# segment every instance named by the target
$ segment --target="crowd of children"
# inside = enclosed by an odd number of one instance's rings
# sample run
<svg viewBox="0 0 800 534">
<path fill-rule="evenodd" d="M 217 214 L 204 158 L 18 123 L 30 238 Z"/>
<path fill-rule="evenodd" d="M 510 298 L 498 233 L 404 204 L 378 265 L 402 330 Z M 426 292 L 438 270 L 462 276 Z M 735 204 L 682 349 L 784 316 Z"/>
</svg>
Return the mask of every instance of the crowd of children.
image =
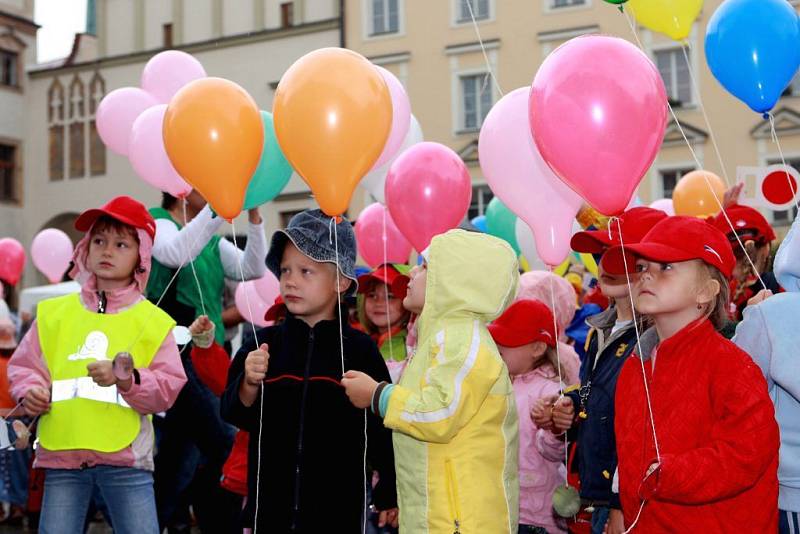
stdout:
<svg viewBox="0 0 800 534">
<path fill-rule="evenodd" d="M 800 326 L 800 241 L 793 226 L 771 263 L 775 232 L 756 210 L 733 203 L 711 220 L 672 216 L 641 206 L 572 236 L 571 249 L 596 258 L 597 278 L 520 271 L 515 252 L 504 240 L 458 229 L 434 237 L 417 267 L 387 263 L 357 277 L 355 233 L 347 219 L 333 221 L 319 210 L 303 211 L 273 236 L 268 251 L 257 237 L 243 254 L 212 238 L 196 251 L 201 269 L 215 273 L 220 302 L 206 308 L 192 276 L 178 277 L 181 290 L 163 311 L 145 296 L 153 264 L 165 295 L 168 291 L 164 268 L 181 266 L 159 240 L 159 263 L 152 263 L 157 233 L 166 227 L 173 240 L 207 231 L 171 205 L 152 216 L 137 200 L 119 197 L 78 217 L 75 227 L 86 234 L 76 247 L 70 274 L 81 286 L 81 293 L 42 301 L 24 337 L 6 309 L 0 310 L 0 450 L 2 521 L 19 521 L 25 511 L 41 508 L 40 533 L 81 533 L 99 509 L 117 533 L 156 533 L 174 525 L 183 498 L 176 487 L 200 480 L 213 486 L 213 498 L 191 501 L 202 532 L 456 533 L 800 532 L 800 367 L 792 356 Z M 254 256 L 280 280 L 280 296 L 266 314 L 270 327 L 246 330 L 240 349 L 232 358 L 223 331 L 222 281 L 228 271 L 225 253 L 257 273 Z M 202 445 L 176 465 L 177 443 L 198 443 L 191 426 L 206 416 L 224 427 L 223 458 Z M 181 410 L 181 440 L 157 428 L 180 398 L 208 399 Z M 173 334 L 177 310 L 193 341 L 180 349 Z M 44 477 L 40 507 L 28 496 Z M 212 220 L 197 204 L 197 221 Z M 261 228 L 257 211 L 250 214 L 253 229 Z"/>
</svg>

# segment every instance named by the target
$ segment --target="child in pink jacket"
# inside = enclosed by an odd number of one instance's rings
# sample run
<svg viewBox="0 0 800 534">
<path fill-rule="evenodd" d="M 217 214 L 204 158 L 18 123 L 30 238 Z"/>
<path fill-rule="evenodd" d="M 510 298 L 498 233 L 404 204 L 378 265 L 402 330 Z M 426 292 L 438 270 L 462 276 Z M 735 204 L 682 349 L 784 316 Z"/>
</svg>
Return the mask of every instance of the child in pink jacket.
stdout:
<svg viewBox="0 0 800 534">
<path fill-rule="evenodd" d="M 142 296 L 149 274 L 155 223 L 143 205 L 128 197 L 117 197 L 99 209 L 86 210 L 76 221 L 77 230 L 88 232 L 76 247 L 70 275 L 82 285 L 80 293 L 43 301 L 37 308 L 37 318 L 9 362 L 8 373 L 13 397 L 21 400 L 28 415 L 38 417 L 36 466 L 47 471 L 39 532 L 50 534 L 82 532 L 93 491 L 99 491 L 107 505 L 115 533 L 158 533 L 152 474 L 154 437 L 149 415 L 169 409 L 186 380 L 172 332 L 174 321 Z"/>
<path fill-rule="evenodd" d="M 566 472 L 563 466 L 566 447 L 564 440 L 536 426 L 530 414 L 536 400 L 542 396 L 558 395 L 561 388 L 558 368 L 560 363 L 562 380 L 566 380 L 565 367 L 576 367 L 576 362 L 570 360 L 569 365 L 564 359 L 576 359 L 574 354 L 556 354 L 557 335 L 555 329 L 553 314 L 544 303 L 534 300 L 521 300 L 514 303 L 504 314 L 488 327 L 511 376 L 519 418 L 519 468 L 520 493 L 519 534 L 567 533 L 565 523 L 553 514 L 552 497 L 557 487 L 565 483 Z"/>
</svg>

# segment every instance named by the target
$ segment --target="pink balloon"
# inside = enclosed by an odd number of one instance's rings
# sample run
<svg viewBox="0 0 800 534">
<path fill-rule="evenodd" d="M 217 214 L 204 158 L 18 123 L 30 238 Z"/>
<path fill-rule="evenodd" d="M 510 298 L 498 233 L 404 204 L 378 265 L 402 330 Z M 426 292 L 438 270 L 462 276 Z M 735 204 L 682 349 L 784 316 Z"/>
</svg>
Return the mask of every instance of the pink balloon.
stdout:
<svg viewBox="0 0 800 534">
<path fill-rule="evenodd" d="M 575 38 L 560 46 L 544 60 L 534 79 L 530 95 L 529 117 L 531 130 L 541 155 L 558 176 L 597 210 L 606 215 L 615 215 L 624 211 L 641 180 L 654 160 L 663 140 L 667 118 L 667 96 L 661 76 L 651 60 L 631 43 L 619 38 L 604 36 L 583 36 Z"/>
<path fill-rule="evenodd" d="M 239 312 L 246 321 L 260 327 L 268 326 L 264 318 L 267 311 L 273 302 L 272 300 L 268 303 L 263 300 L 257 291 L 255 281 L 245 281 L 238 285 L 234 294 L 235 304 Z"/>
<path fill-rule="evenodd" d="M 387 85 L 392 99 L 392 124 L 391 129 L 383 150 L 381 154 L 371 169 L 373 170 L 377 169 L 391 160 L 398 152 L 409 130 L 411 115 L 409 98 L 403 86 L 396 76 L 386 69 L 376 65 Z"/>
<path fill-rule="evenodd" d="M 420 124 L 412 114 L 410 120 L 410 125 L 406 136 L 397 152 L 389 162 L 378 168 L 374 168 L 362 178 L 360 185 L 370 193 L 374 199 L 381 203 L 385 204 L 385 183 L 391 163 L 401 154 L 410 147 L 418 143 L 423 141 L 424 137 Z"/>
<path fill-rule="evenodd" d="M 113 91 L 102 99 L 96 112 L 96 123 L 99 135 L 107 147 L 118 154 L 127 156 L 129 139 L 134 122 L 145 110 L 158 104 L 154 97 L 141 89 L 132 87 L 124 87 Z"/>
<path fill-rule="evenodd" d="M 207 76 L 202 64 L 190 54 L 175 50 L 168 50 L 153 56 L 144 67 L 141 78 L 141 87 L 155 98 L 159 103 L 168 104 L 176 92 L 190 82 Z"/>
<path fill-rule="evenodd" d="M 560 265 L 569 254 L 572 223 L 583 202 L 580 196 L 573 191 L 559 179 L 541 157 L 531 135 L 528 120 L 528 97 L 529 89 L 525 86 L 506 95 L 492 107 L 482 126 L 479 139 L 479 157 L 481 168 L 492 190 L 508 208 L 520 217 L 534 232 L 537 256 L 548 265 Z"/>
<path fill-rule="evenodd" d="M 359 253 L 364 260 L 370 267 L 375 268 L 385 263 L 398 263 L 403 264 L 408 263 L 412 249 L 411 245 L 396 226 L 387 208 L 381 204 L 376 202 L 366 207 L 359 216 L 355 224 L 355 232 Z"/>
<path fill-rule="evenodd" d="M 145 110 L 133 123 L 129 144 L 129 159 L 136 173 L 141 179 L 160 190 L 168 193 L 176 197 L 183 197 L 189 194 L 192 189 L 180 176 L 172 164 L 168 156 L 163 142 L 162 129 L 163 119 L 168 105 L 160 104 Z"/>
<path fill-rule="evenodd" d="M 462 222 L 470 205 L 472 192 L 470 175 L 462 160 L 453 150 L 439 143 L 423 142 L 410 147 L 391 164 L 385 188 L 387 206 L 396 225 L 416 250 L 421 252 L 428 247 L 433 237 L 456 227 Z"/>
<path fill-rule="evenodd" d="M 0 239 L 0 280 L 4 280 L 11 285 L 16 285 L 20 280 L 25 264 L 26 257 L 24 249 L 20 243 L 15 239 L 11 238 Z"/>
<path fill-rule="evenodd" d="M 60 230 L 53 228 L 48 228 L 38 233 L 34 238 L 31 245 L 31 257 L 34 264 L 47 278 L 53 284 L 61 281 L 71 262 L 74 249 L 73 244 L 67 234 Z"/>
<path fill-rule="evenodd" d="M 260 279 L 253 280 L 256 291 L 261 299 L 266 303 L 272 304 L 280 293 L 280 286 L 279 281 L 272 272 L 268 271 Z"/>
<path fill-rule="evenodd" d="M 665 199 L 660 199 L 653 202 L 650 205 L 651 208 L 663 211 L 665 213 L 670 216 L 675 216 L 675 212 L 673 203 L 672 199 Z"/>
</svg>

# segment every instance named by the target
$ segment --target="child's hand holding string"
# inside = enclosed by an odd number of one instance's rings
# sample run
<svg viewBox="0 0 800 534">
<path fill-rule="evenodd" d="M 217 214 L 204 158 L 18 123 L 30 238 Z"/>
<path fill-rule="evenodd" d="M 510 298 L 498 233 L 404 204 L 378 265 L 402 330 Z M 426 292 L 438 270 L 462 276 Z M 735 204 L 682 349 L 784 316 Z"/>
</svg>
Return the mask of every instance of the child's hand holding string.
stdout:
<svg viewBox="0 0 800 534">
<path fill-rule="evenodd" d="M 350 370 L 345 373 L 341 381 L 342 386 L 344 386 L 347 395 L 353 405 L 357 408 L 362 409 L 369 408 L 378 383 L 368 375 L 362 372 Z"/>
<path fill-rule="evenodd" d="M 25 410 L 28 415 L 32 417 L 38 416 L 50 409 L 50 393 L 49 389 L 41 387 L 34 387 L 28 390 L 22 402 Z"/>
</svg>

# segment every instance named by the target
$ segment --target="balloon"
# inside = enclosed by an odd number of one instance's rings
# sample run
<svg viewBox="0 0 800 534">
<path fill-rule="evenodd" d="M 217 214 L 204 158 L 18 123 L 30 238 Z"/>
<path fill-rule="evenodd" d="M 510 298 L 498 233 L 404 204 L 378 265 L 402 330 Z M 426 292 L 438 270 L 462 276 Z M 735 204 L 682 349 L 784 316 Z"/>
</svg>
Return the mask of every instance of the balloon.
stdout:
<svg viewBox="0 0 800 534">
<path fill-rule="evenodd" d="M 675 211 L 672 199 L 660 199 L 651 203 L 649 207 L 660 210 L 670 216 L 675 216 Z"/>
<path fill-rule="evenodd" d="M 274 301 L 274 299 L 268 302 L 261 297 L 256 289 L 256 282 L 252 280 L 240 283 L 237 287 L 234 296 L 235 304 L 239 312 L 246 321 L 259 327 L 267 326 L 267 322 L 264 318 L 268 309 L 269 309 Z"/>
<path fill-rule="evenodd" d="M 141 89 L 132 87 L 125 87 L 115 90 L 106 95 L 101 101 L 96 112 L 96 124 L 99 136 L 106 146 L 115 153 L 122 155 L 128 155 L 128 144 L 133 125 L 138 116 L 146 110 L 158 104 L 154 97 Z"/>
<path fill-rule="evenodd" d="M 159 103 L 168 104 L 174 95 L 183 87 L 192 81 L 206 77 L 206 73 L 201 63 L 190 54 L 175 50 L 167 50 L 152 57 L 145 66 L 142 73 L 140 85 L 142 89 L 150 93 Z"/>
<path fill-rule="evenodd" d="M 210 77 L 194 81 L 185 86 L 174 96 L 166 110 L 163 126 L 164 143 L 170 160 L 181 176 L 207 200 L 216 213 L 230 221 L 241 212 L 247 187 L 259 162 L 264 142 L 264 131 L 258 108 L 250 95 L 234 82 L 219 78 Z"/>
<path fill-rule="evenodd" d="M 392 162 L 401 154 L 406 150 L 412 146 L 423 141 L 423 133 L 420 125 L 415 117 L 411 115 L 409 128 L 405 138 L 401 146 L 392 160 L 381 167 L 373 170 L 363 177 L 360 183 L 372 196 L 377 201 L 385 205 L 385 187 L 386 177 Z"/>
<path fill-rule="evenodd" d="M 535 237 L 530 227 L 519 217 L 515 223 L 515 236 L 523 257 L 528 263 L 526 271 L 539 270 L 548 270 L 545 264 L 538 256 Z"/>
<path fill-rule="evenodd" d="M 488 228 L 487 227 L 486 215 L 481 215 L 473 218 L 470 222 L 477 230 L 483 233 L 487 233 Z"/>
<path fill-rule="evenodd" d="M 487 233 L 504 240 L 511 245 L 515 252 L 519 255 L 520 249 L 515 236 L 515 228 L 517 217 L 498 197 L 494 197 L 489 203 L 486 210 L 486 221 Z"/>
<path fill-rule="evenodd" d="M 260 113 L 263 126 L 264 140 L 262 154 L 255 172 L 250 181 L 245 198 L 244 209 L 250 209 L 266 203 L 274 199 L 286 186 L 292 176 L 293 170 L 280 149 L 275 133 L 272 114 L 262 110 Z"/>
<path fill-rule="evenodd" d="M 705 39 L 706 60 L 711 71 L 723 87 L 756 112 L 765 113 L 772 109 L 800 66 L 800 24 L 794 7 L 785 0 L 728 0 L 723 2 L 710 18 Z"/>
<path fill-rule="evenodd" d="M 615 5 L 620 5 L 628 1 L 629 0 L 604 0 L 608 3 Z"/>
<path fill-rule="evenodd" d="M 572 39 L 559 47 L 546 58 L 535 76 L 530 95 L 529 115 L 531 130 L 541 155 L 558 176 L 597 210 L 606 215 L 615 215 L 624 211 L 638 185 L 656 157 L 664 136 L 667 118 L 667 96 L 661 76 L 649 58 L 635 46 L 619 38 L 604 36 L 583 36 Z"/>
<path fill-rule="evenodd" d="M 704 218 L 715 215 L 719 212 L 726 190 L 725 184 L 720 177 L 710 172 L 702 170 L 697 170 L 686 174 L 677 183 L 672 196 L 675 214 L 679 215 L 694 216 Z"/>
<path fill-rule="evenodd" d="M 693 23 L 698 16 L 703 6 L 703 0 L 629 0 L 628 7 L 639 24 L 651 30 L 662 33 L 677 41 L 682 41 L 689 36 Z"/>
<path fill-rule="evenodd" d="M 184 197 L 190 193 L 192 189 L 180 176 L 170 161 L 165 148 L 162 133 L 164 116 L 167 109 L 167 105 L 161 104 L 145 110 L 133 123 L 130 139 L 128 156 L 132 166 L 139 177 L 150 185 L 175 197 Z"/>
<path fill-rule="evenodd" d="M 26 258 L 25 252 L 23 247 L 16 239 L 10 238 L 2 238 L 0 241 L 0 279 L 11 285 L 16 285 L 19 281 L 23 272 Z"/>
<path fill-rule="evenodd" d="M 266 303 L 274 303 L 275 299 L 280 293 L 280 285 L 279 281 L 271 271 L 267 271 L 263 277 L 253 280 L 254 287 L 259 297 Z"/>
<path fill-rule="evenodd" d="M 347 209 L 354 189 L 363 176 L 371 169 L 383 151 L 392 126 L 392 100 L 389 89 L 380 73 L 371 63 L 358 53 L 340 48 L 323 48 L 309 53 L 298 60 L 284 73 L 276 92 L 273 105 L 275 129 L 280 146 L 292 166 L 309 186 L 323 212 L 331 216 L 342 215 Z"/>
<path fill-rule="evenodd" d="M 358 217 L 355 226 L 355 233 L 360 255 L 370 267 L 375 268 L 385 263 L 397 263 L 404 264 L 408 263 L 412 249 L 411 245 L 396 226 L 387 208 L 379 203 L 373 203 L 365 208 Z"/>
<path fill-rule="evenodd" d="M 470 175 L 461 158 L 451 149 L 438 143 L 422 142 L 406 150 L 391 166 L 386 182 L 386 203 L 396 225 L 417 251 L 421 252 L 428 247 L 433 237 L 458 226 L 465 216 L 470 205 L 472 192 Z"/>
<path fill-rule="evenodd" d="M 579 257 L 581 261 L 584 265 L 589 273 L 596 277 L 598 276 L 598 266 L 594 258 L 591 254 L 585 253 L 580 253 Z"/>
<path fill-rule="evenodd" d="M 63 231 L 53 228 L 48 228 L 38 233 L 33 239 L 30 252 L 33 263 L 47 278 L 53 284 L 61 281 L 72 260 L 74 248 L 71 240 Z"/>
<path fill-rule="evenodd" d="M 480 165 L 492 191 L 531 228 L 536 236 L 537 255 L 525 254 L 530 263 L 538 258 L 551 265 L 558 265 L 569 254 L 569 240 L 571 224 L 583 200 L 566 185 L 557 178 L 542 158 L 532 138 L 528 118 L 528 88 L 520 88 L 506 95 L 491 108 L 482 126 L 479 139 L 479 153 Z"/>
<path fill-rule="evenodd" d="M 388 163 L 397 153 L 404 141 L 409 130 L 411 114 L 409 98 L 403 86 L 396 76 L 386 69 L 380 66 L 376 66 L 383 78 L 389 90 L 392 102 L 392 123 L 390 132 L 382 152 L 372 167 L 372 171 Z"/>
</svg>

